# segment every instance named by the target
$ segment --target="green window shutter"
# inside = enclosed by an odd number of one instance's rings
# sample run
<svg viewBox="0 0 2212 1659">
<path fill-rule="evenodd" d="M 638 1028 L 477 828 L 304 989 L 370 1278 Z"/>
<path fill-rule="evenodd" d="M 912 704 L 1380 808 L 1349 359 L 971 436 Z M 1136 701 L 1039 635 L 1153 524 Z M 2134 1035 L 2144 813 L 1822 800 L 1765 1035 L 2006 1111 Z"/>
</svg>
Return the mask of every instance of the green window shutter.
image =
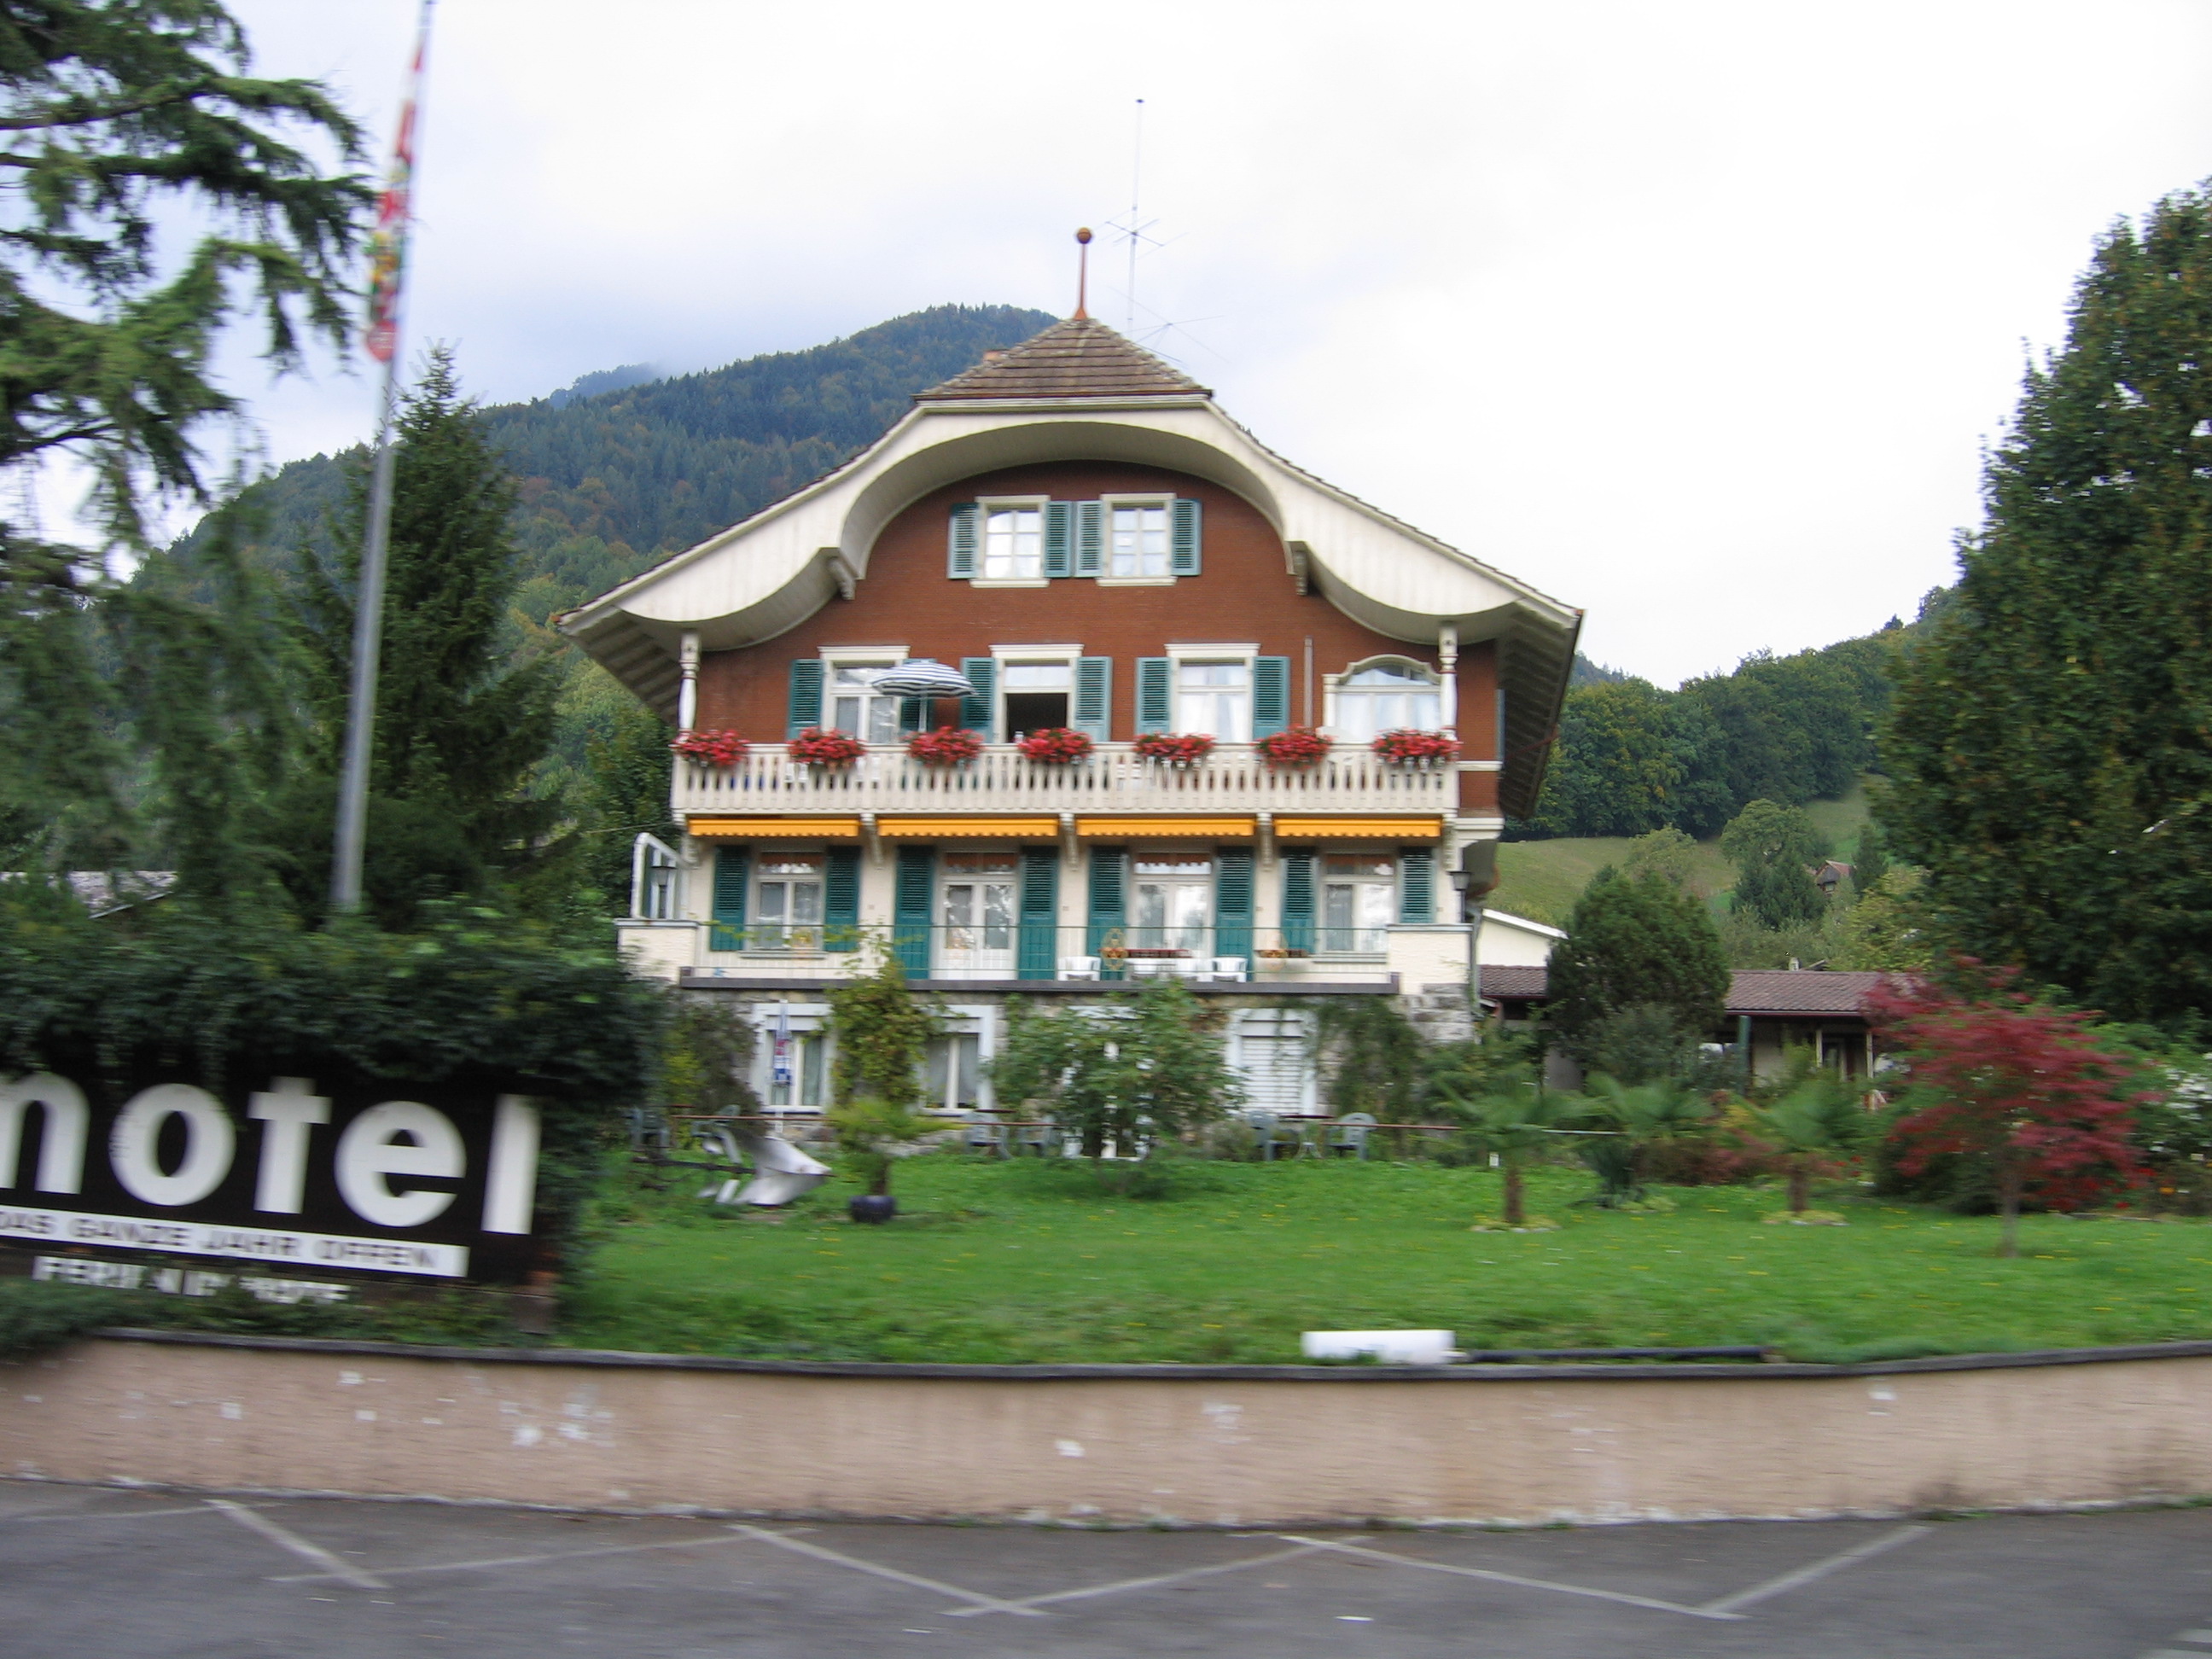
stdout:
<svg viewBox="0 0 2212 1659">
<path fill-rule="evenodd" d="M 716 850 L 712 886 L 713 925 L 710 934 L 710 950 L 733 951 L 744 949 L 749 868 L 749 849 L 738 846 L 726 846 Z"/>
<path fill-rule="evenodd" d="M 1284 853 L 1282 859 L 1284 875 L 1281 943 L 1284 948 L 1310 951 L 1314 948 L 1316 898 L 1313 853 L 1302 850 Z"/>
<path fill-rule="evenodd" d="M 995 741 L 994 718 L 995 659 L 987 657 L 962 659 L 961 672 L 975 689 L 975 696 L 962 699 L 961 720 L 963 727 L 982 732 L 987 741 Z"/>
<path fill-rule="evenodd" d="M 1022 980 L 1052 980 L 1057 975 L 1056 931 L 1060 857 L 1055 848 L 1032 847 L 1022 850 L 1016 978 Z"/>
<path fill-rule="evenodd" d="M 1170 571 L 1175 576 L 1198 575 L 1201 568 L 1201 504 L 1194 499 L 1178 498 L 1174 501 L 1171 513 Z"/>
<path fill-rule="evenodd" d="M 1097 956 L 1109 945 L 1126 942 L 1127 852 L 1122 848 L 1093 848 L 1091 854 L 1087 954 Z M 1118 962 L 1103 966 L 1103 976 L 1121 978 L 1122 970 Z"/>
<path fill-rule="evenodd" d="M 1110 741 L 1112 659 L 1085 656 L 1077 659 L 1071 725 L 1097 743 Z"/>
<path fill-rule="evenodd" d="M 930 971 L 934 866 L 934 849 L 927 846 L 902 845 L 898 850 L 894 899 L 893 951 L 909 978 L 927 978 Z"/>
<path fill-rule="evenodd" d="M 905 698 L 901 700 L 898 730 L 902 733 L 911 733 L 923 729 L 928 714 L 930 706 L 927 700 L 921 698 Z"/>
<path fill-rule="evenodd" d="M 857 847 L 834 847 L 827 852 L 823 908 L 825 950 L 835 952 L 849 952 L 857 949 L 860 905 L 860 852 Z"/>
<path fill-rule="evenodd" d="M 948 574 L 954 578 L 970 578 L 976 573 L 980 509 L 975 501 L 957 504 L 951 508 L 948 533 Z"/>
<path fill-rule="evenodd" d="M 1254 854 L 1249 848 L 1224 848 L 1218 851 L 1215 905 L 1216 937 L 1213 954 L 1218 957 L 1250 958 L 1253 947 L 1254 885 Z"/>
<path fill-rule="evenodd" d="M 1078 576 L 1097 576 L 1103 573 L 1104 504 L 1097 500 L 1076 503 L 1075 573 Z"/>
<path fill-rule="evenodd" d="M 801 731 L 819 726 L 823 718 L 824 665 L 819 657 L 794 659 L 790 665 L 787 738 L 797 736 Z"/>
<path fill-rule="evenodd" d="M 1284 656 L 1260 656 L 1253 661 L 1252 735 L 1255 740 L 1279 732 L 1290 724 L 1290 658 Z"/>
<path fill-rule="evenodd" d="M 1171 731 L 1173 723 L 1172 659 L 1161 657 L 1137 659 L 1136 731 L 1139 732 Z"/>
<path fill-rule="evenodd" d="M 1408 924 L 1426 924 L 1435 921 L 1436 895 L 1436 861 L 1434 850 L 1425 848 L 1409 848 L 1401 850 L 1399 921 Z"/>
<path fill-rule="evenodd" d="M 1043 574 L 1048 578 L 1070 576 L 1073 572 L 1072 516 L 1074 504 L 1064 501 L 1048 501 L 1043 514 Z"/>
</svg>

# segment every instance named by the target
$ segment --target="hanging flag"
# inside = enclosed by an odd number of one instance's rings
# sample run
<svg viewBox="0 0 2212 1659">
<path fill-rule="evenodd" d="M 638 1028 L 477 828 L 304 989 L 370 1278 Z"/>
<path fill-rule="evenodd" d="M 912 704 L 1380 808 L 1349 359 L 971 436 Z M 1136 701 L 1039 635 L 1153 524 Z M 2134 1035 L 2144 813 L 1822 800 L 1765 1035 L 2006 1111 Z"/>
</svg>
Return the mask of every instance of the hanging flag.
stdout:
<svg viewBox="0 0 2212 1659">
<path fill-rule="evenodd" d="M 371 282 L 365 348 L 380 362 L 391 363 L 398 347 L 399 301 L 403 283 L 415 154 L 415 130 L 428 44 L 431 6 L 424 0 L 416 46 L 408 76 L 398 120 L 391 167 L 379 202 L 376 225 L 371 240 Z"/>
</svg>

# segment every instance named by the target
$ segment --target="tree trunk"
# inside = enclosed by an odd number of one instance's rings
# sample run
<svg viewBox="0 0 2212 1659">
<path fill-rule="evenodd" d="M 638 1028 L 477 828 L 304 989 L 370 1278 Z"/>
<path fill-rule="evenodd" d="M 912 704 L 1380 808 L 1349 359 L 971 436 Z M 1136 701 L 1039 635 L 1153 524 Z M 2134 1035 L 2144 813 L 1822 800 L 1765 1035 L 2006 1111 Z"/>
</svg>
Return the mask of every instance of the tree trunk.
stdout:
<svg viewBox="0 0 2212 1659">
<path fill-rule="evenodd" d="M 1087 1126 L 1081 1133 L 1081 1151 L 1084 1157 L 1095 1162 L 1103 1156 L 1105 1142 L 1103 1130 L 1095 1126 Z"/>
<path fill-rule="evenodd" d="M 1504 1160 L 1504 1219 L 1508 1226 L 1518 1227 L 1526 1224 L 1522 1176 L 1516 1153 L 1508 1153 Z"/>
<path fill-rule="evenodd" d="M 2008 1258 L 2018 1256 L 2017 1231 L 2024 1182 L 2023 1171 L 2017 1163 L 2008 1161 L 2000 1168 L 1999 1177 L 2002 1223 L 1999 1255 Z"/>
<path fill-rule="evenodd" d="M 888 1154 L 878 1154 L 877 1162 L 872 1173 L 868 1191 L 871 1195 L 885 1196 L 890 1194 L 892 1161 Z"/>
<path fill-rule="evenodd" d="M 1790 1212 L 1793 1214 L 1802 1214 L 1808 1206 L 1809 1183 L 1809 1170 L 1807 1159 L 1802 1153 L 1790 1158 L 1788 1169 L 1787 1200 Z"/>
</svg>

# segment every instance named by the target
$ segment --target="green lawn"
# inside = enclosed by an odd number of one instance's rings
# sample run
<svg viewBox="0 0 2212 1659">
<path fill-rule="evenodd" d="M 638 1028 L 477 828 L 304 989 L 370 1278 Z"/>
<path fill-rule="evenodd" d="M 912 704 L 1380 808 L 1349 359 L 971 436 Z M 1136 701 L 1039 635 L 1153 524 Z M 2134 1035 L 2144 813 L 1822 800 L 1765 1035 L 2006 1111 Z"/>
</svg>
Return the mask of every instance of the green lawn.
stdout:
<svg viewBox="0 0 2212 1659">
<path fill-rule="evenodd" d="M 1151 1201 L 1104 1197 L 1080 1167 L 992 1164 L 939 1153 L 902 1162 L 896 1183 L 906 1215 L 884 1229 L 853 1225 L 842 1217 L 849 1187 L 834 1182 L 793 1212 L 742 1216 L 713 1212 L 684 1192 L 635 1194 L 571 1305 L 561 1340 L 572 1346 L 769 1357 L 956 1361 L 1294 1361 L 1304 1328 L 1452 1328 L 1465 1346 L 1697 1346 L 1766 1342 L 1796 1358 L 1827 1360 L 2212 1337 L 2212 1227 L 2029 1217 L 2019 1261 L 1996 1259 L 1996 1223 L 1862 1199 L 1839 1187 L 1815 1200 L 1850 1216 L 1843 1228 L 1761 1225 L 1780 1195 L 1742 1188 L 1674 1188 L 1674 1212 L 1637 1215 L 1572 1207 L 1592 1183 L 1579 1169 L 1535 1171 L 1530 1207 L 1565 1223 L 1551 1234 L 1471 1233 L 1469 1220 L 1497 1211 L 1498 1178 L 1492 1170 L 1382 1163 L 1195 1165 L 1208 1189 Z"/>
<path fill-rule="evenodd" d="M 1579 894 L 1600 868 L 1623 861 L 1633 842 L 1626 837 L 1587 837 L 1504 843 L 1498 849 L 1499 884 L 1486 902 L 1494 908 L 1564 927 Z M 1865 787 L 1860 782 L 1843 797 L 1807 803 L 1806 811 L 1818 829 L 1830 838 L 1837 858 L 1850 862 L 1869 815 Z M 1694 890 L 1709 899 L 1734 885 L 1735 869 L 1721 854 L 1717 837 L 1698 843 L 1693 877 Z"/>
</svg>

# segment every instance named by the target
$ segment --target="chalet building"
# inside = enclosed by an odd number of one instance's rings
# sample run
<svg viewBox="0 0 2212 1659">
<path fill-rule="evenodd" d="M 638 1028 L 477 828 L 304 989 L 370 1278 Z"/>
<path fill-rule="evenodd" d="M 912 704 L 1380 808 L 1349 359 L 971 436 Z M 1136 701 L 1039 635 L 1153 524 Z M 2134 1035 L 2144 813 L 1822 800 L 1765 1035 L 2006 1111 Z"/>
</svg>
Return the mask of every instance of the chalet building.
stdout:
<svg viewBox="0 0 2212 1659">
<path fill-rule="evenodd" d="M 749 1004 L 763 1030 L 763 1097 L 792 1109 L 820 1103 L 827 1076 L 823 993 L 879 937 L 953 1016 L 933 1079 L 940 1104 L 988 1103 L 981 1079 L 1010 995 L 1093 999 L 1165 974 L 1228 1006 L 1231 1051 L 1257 1098 L 1290 1106 L 1311 1098 L 1311 1010 L 1328 996 L 1393 994 L 1440 1033 L 1464 1032 L 1476 932 L 1466 905 L 1486 890 L 1503 815 L 1533 813 L 1574 650 L 1581 613 L 1304 472 L 1261 445 L 1191 379 L 1097 322 L 1079 315 L 926 392 L 884 437 L 834 472 L 562 618 L 562 629 L 675 728 L 725 745 L 719 757 L 678 761 L 672 805 L 686 833 L 675 847 L 641 840 L 625 948 L 648 970 Z M 1376 751 L 1376 737 L 1407 730 L 1455 737 L 1456 752 L 1404 761 Z M 908 744 L 955 729 L 980 735 L 973 757 L 917 759 Z M 1328 738 L 1324 756 L 1270 755 L 1267 740 L 1303 727 Z M 1211 738 L 1203 756 L 1148 756 L 1164 733 Z M 854 740 L 849 759 L 825 754 L 823 732 Z"/>
</svg>

